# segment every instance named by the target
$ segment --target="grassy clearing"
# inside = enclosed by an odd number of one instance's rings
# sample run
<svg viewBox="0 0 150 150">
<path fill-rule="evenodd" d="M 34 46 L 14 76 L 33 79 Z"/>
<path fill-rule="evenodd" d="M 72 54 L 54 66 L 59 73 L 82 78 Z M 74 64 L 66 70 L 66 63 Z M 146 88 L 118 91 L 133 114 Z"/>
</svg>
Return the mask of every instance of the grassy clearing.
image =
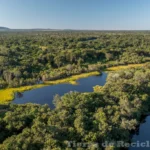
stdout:
<svg viewBox="0 0 150 150">
<path fill-rule="evenodd" d="M 106 71 L 118 71 L 118 70 L 131 68 L 140 67 L 144 66 L 146 63 L 142 63 L 144 64 L 132 64 L 119 66 L 111 67 L 107 68 Z"/>
<path fill-rule="evenodd" d="M 81 78 L 85 78 L 90 76 L 99 75 L 100 75 L 100 72 L 94 71 L 96 72 L 84 73 L 79 75 L 75 75 L 64 79 L 61 79 L 53 81 L 47 81 L 42 84 L 27 86 L 20 87 L 16 88 L 9 88 L 0 90 L 0 104 L 4 104 L 9 102 L 14 99 L 15 93 L 16 92 L 23 92 L 25 91 L 34 89 L 43 87 L 45 86 L 59 84 L 64 83 L 77 84 L 77 82 L 76 81 Z"/>
</svg>

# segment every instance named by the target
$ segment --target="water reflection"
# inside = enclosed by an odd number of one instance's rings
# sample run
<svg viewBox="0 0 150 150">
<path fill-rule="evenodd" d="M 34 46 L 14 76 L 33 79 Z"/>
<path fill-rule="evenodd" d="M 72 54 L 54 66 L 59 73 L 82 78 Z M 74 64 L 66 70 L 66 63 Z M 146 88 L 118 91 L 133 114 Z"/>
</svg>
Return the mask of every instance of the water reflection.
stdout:
<svg viewBox="0 0 150 150">
<path fill-rule="evenodd" d="M 148 116 L 148 118 L 147 116 L 141 124 L 140 124 L 139 128 L 133 136 L 132 139 L 132 143 L 140 143 L 140 147 L 130 147 L 129 150 L 138 150 L 136 149 L 141 150 L 150 150 L 150 116 Z M 145 143 L 143 147 L 141 147 L 141 143 Z"/>
<path fill-rule="evenodd" d="M 66 84 L 62 84 L 47 86 L 29 91 L 24 92 L 22 96 L 19 92 L 19 96 L 21 97 L 16 96 L 13 102 L 14 103 L 20 104 L 29 103 L 46 104 L 47 104 L 52 108 L 54 108 L 53 101 L 53 97 L 57 94 L 59 94 L 61 96 L 71 91 L 86 92 L 92 92 L 95 85 L 99 85 L 103 86 L 104 85 L 106 81 L 107 75 L 106 73 L 101 74 L 103 75 L 97 76 L 93 76 L 85 78 L 80 79 L 76 82 L 80 83 L 77 85 Z"/>
<path fill-rule="evenodd" d="M 19 92 L 16 93 L 16 98 L 22 98 L 23 97 L 23 93 Z"/>
</svg>

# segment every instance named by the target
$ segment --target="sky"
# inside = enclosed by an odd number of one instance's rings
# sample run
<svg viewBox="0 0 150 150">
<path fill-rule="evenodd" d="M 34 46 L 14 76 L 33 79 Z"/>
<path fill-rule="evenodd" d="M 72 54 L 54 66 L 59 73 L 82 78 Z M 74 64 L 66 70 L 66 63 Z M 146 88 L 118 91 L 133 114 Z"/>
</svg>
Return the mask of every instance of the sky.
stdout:
<svg viewBox="0 0 150 150">
<path fill-rule="evenodd" d="M 60 29 L 72 29 L 105 30 L 150 30 L 150 0 L 0 0 L 0 26 L 3 26 L 15 29 L 43 28 Z"/>
</svg>

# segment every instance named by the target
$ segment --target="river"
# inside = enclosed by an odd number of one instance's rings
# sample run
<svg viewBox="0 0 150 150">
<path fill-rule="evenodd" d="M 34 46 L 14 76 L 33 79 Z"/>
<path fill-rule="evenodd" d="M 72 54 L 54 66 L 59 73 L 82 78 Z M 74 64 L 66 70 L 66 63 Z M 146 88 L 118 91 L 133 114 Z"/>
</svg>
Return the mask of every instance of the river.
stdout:
<svg viewBox="0 0 150 150">
<path fill-rule="evenodd" d="M 150 116 L 147 116 L 145 119 L 140 125 L 139 129 L 136 134 L 134 134 L 131 141 L 133 142 L 131 143 L 136 143 L 137 147 L 130 147 L 129 150 L 138 150 L 136 149 L 141 150 L 150 150 Z"/>
<path fill-rule="evenodd" d="M 60 84 L 47 86 L 40 88 L 35 89 L 28 91 L 23 92 L 25 93 L 16 93 L 15 98 L 13 102 L 14 103 L 19 104 L 32 103 L 43 104 L 47 104 L 51 107 L 49 108 L 54 108 L 53 101 L 54 96 L 57 94 L 61 96 L 71 91 L 84 92 L 92 92 L 95 85 L 99 85 L 103 86 L 105 84 L 107 76 L 107 73 L 103 72 L 102 75 L 97 76 L 93 76 L 85 78 L 82 78 L 76 81 L 79 83 L 77 85 L 73 85 L 65 83 L 66 84 Z"/>
<path fill-rule="evenodd" d="M 61 96 L 71 91 L 86 92 L 92 92 L 94 86 L 99 85 L 103 86 L 105 84 L 107 76 L 107 73 L 103 72 L 102 75 L 98 76 L 93 76 L 85 78 L 82 78 L 77 81 L 78 83 L 77 85 L 73 85 L 65 83 L 63 84 L 52 85 L 39 88 L 24 92 L 25 93 L 17 93 L 13 102 L 13 103 L 20 104 L 31 103 L 44 104 L 48 104 L 53 110 L 54 106 L 53 103 L 53 99 L 56 94 L 58 94 Z M 132 142 L 137 142 L 135 143 L 150 141 L 150 116 L 148 116 L 145 120 L 145 122 L 141 123 L 139 130 L 137 134 L 133 135 L 132 140 Z M 138 149 L 141 150 L 145 150 L 150 149 L 150 146 L 149 148 L 143 147 L 136 148 L 132 147 L 130 147 L 129 150 L 134 150 Z"/>
</svg>

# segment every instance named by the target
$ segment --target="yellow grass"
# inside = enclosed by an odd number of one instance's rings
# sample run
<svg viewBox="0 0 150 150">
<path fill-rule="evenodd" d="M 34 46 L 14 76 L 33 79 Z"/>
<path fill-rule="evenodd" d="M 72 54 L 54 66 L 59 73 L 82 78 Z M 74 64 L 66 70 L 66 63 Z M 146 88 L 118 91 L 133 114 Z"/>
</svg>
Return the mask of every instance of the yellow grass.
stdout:
<svg viewBox="0 0 150 150">
<path fill-rule="evenodd" d="M 45 46 L 40 46 L 40 47 L 43 51 L 47 49 L 47 47 Z"/>
<path fill-rule="evenodd" d="M 111 67 L 107 68 L 106 71 L 117 71 L 123 69 L 133 68 L 137 67 L 141 67 L 145 65 L 145 63 L 141 64 L 132 64 L 119 66 Z"/>
<path fill-rule="evenodd" d="M 84 73 L 79 75 L 75 75 L 64 79 L 61 79 L 53 81 L 47 81 L 42 84 L 27 86 L 20 87 L 16 88 L 9 88 L 0 90 L 0 104 L 4 104 L 9 102 L 9 101 L 13 100 L 16 92 L 22 92 L 33 89 L 39 88 L 50 85 L 65 83 L 76 84 L 78 83 L 76 81 L 81 78 L 85 78 L 89 76 L 98 75 L 100 75 L 100 73 L 96 71 L 97 72 Z"/>
<path fill-rule="evenodd" d="M 50 81 L 46 81 L 45 84 L 54 84 L 67 83 L 67 82 L 71 84 L 77 84 L 76 80 L 80 79 L 81 78 L 85 78 L 89 76 L 100 75 L 100 72 L 94 71 L 96 72 L 85 73 L 78 75 L 74 75 L 70 77 L 58 80 Z"/>
</svg>

